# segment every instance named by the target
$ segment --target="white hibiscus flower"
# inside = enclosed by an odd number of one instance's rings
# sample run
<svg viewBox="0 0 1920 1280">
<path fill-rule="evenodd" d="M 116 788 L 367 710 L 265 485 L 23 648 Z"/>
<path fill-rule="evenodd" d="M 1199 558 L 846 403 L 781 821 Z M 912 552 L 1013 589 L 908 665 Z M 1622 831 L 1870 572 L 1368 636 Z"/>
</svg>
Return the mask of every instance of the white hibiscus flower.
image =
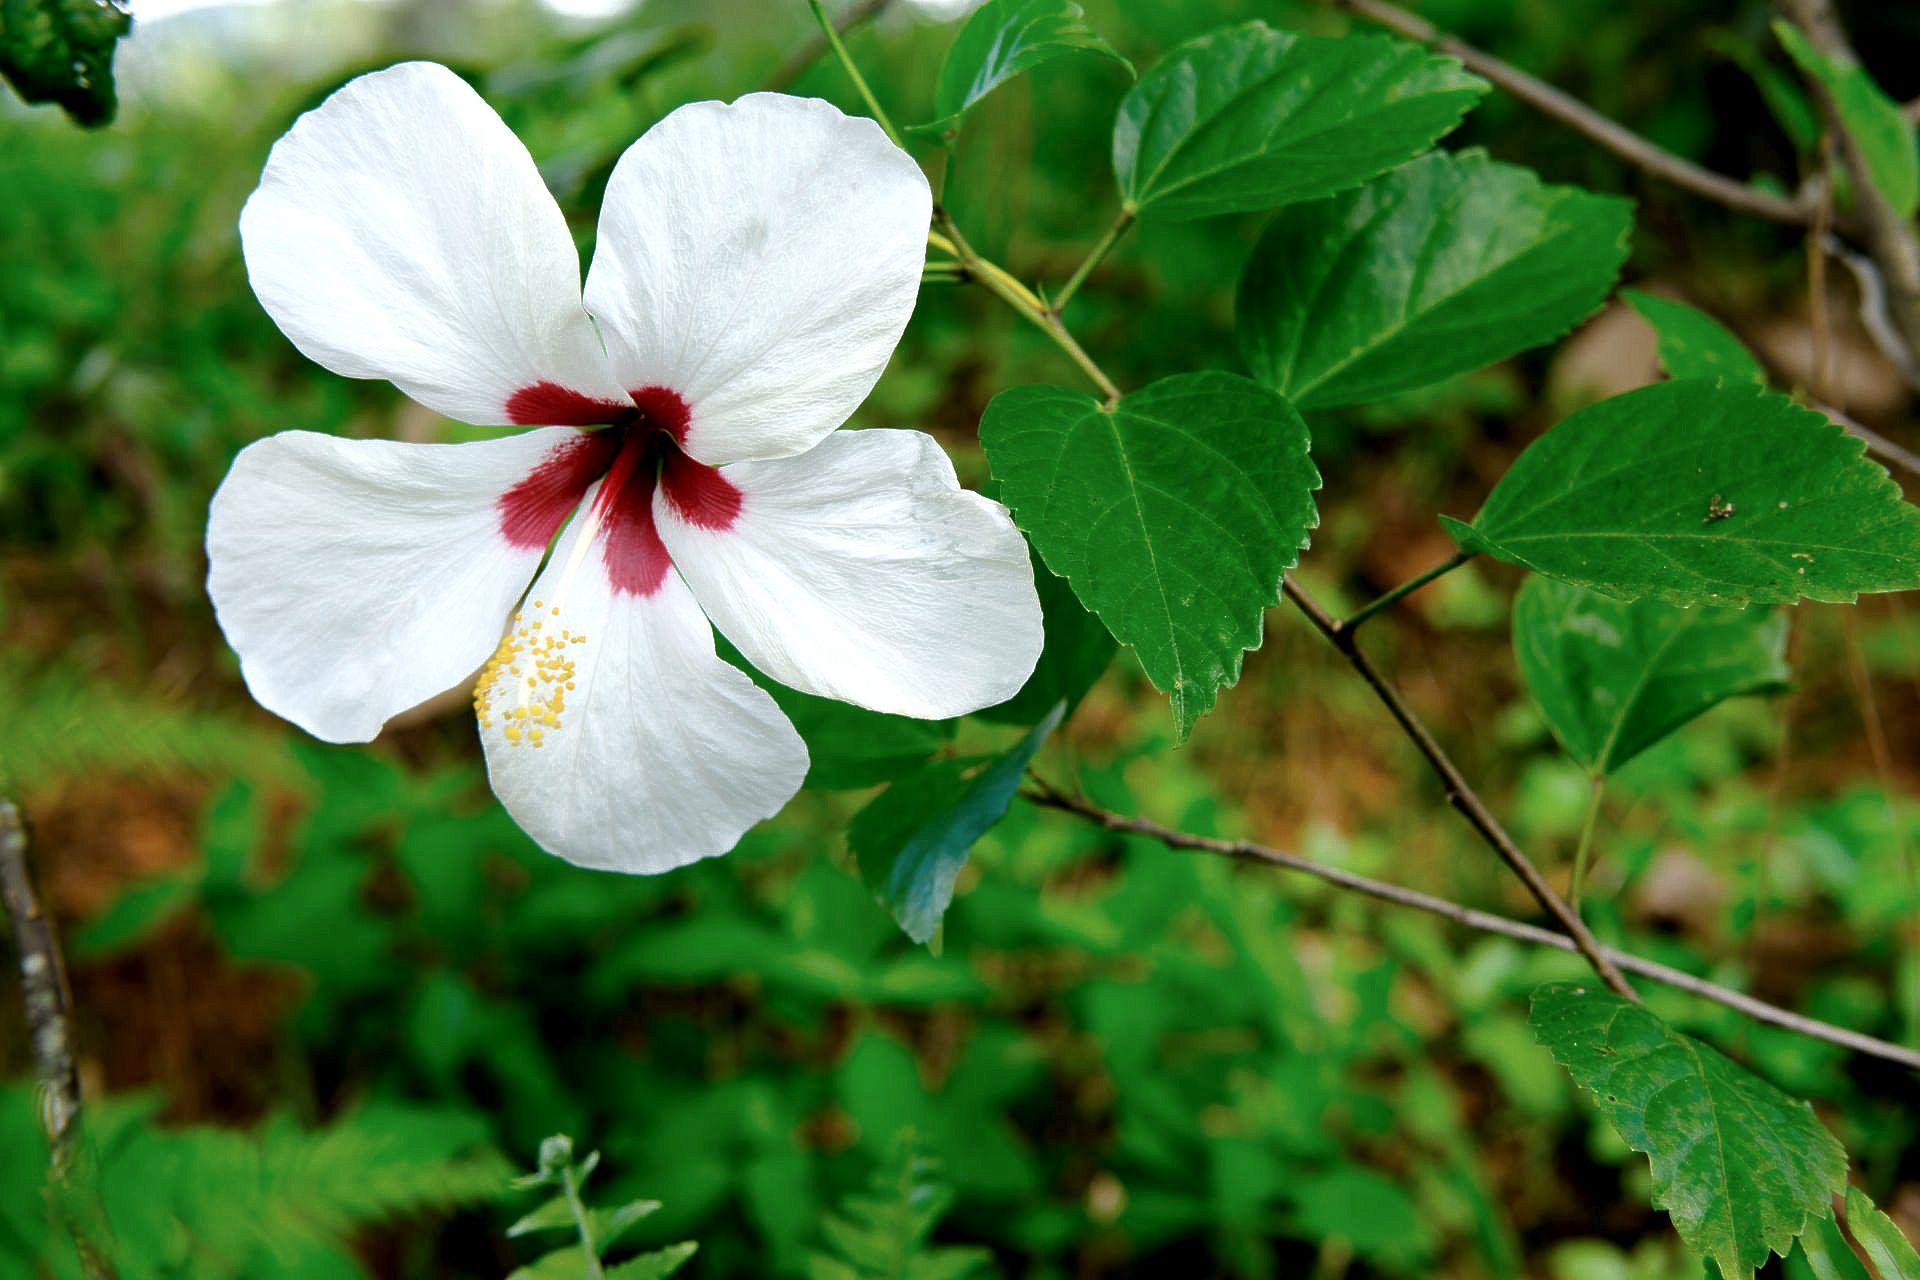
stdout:
<svg viewBox="0 0 1920 1280">
<path fill-rule="evenodd" d="M 547 849 L 584 866 L 653 873 L 725 851 L 796 792 L 809 764 L 804 744 L 769 696 L 715 654 L 714 625 L 757 667 L 789 686 L 872 709 L 932 719 L 970 712 L 1010 697 L 1035 667 L 1043 637 L 1027 551 L 1002 506 L 960 488 L 948 459 L 927 435 L 898 429 L 836 432 L 877 381 L 916 302 L 931 204 L 924 175 L 875 125 L 820 102 L 767 94 L 680 107 L 629 148 L 611 175 L 583 300 L 575 245 L 528 152 L 471 88 L 442 66 L 414 62 L 352 80 L 278 141 L 239 225 L 250 279 L 263 305 L 301 352 L 339 375 L 386 378 L 428 408 L 471 423 L 537 425 L 513 438 L 457 445 L 403 444 L 288 431 L 244 449 L 212 502 L 208 590 L 251 692 L 264 706 L 328 742 L 370 741 L 390 717 L 464 681 L 484 663 L 474 699 L 492 785 L 516 820 Z"/>
</svg>

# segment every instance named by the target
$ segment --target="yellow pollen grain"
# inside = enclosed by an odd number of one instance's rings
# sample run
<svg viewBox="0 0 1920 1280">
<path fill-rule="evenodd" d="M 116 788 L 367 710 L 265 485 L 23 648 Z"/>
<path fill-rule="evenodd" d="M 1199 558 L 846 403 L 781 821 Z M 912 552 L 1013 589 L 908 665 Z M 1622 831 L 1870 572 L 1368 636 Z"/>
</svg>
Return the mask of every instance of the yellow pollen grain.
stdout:
<svg viewBox="0 0 1920 1280">
<path fill-rule="evenodd" d="M 514 623 L 476 681 L 473 704 L 482 729 L 492 728 L 496 717 L 502 721 L 502 736 L 509 746 L 542 745 L 546 730 L 561 730 L 566 709 L 565 694 L 575 688 L 575 657 L 568 650 L 585 642 L 585 636 L 568 629 L 556 635 L 543 631 L 541 622 L 528 623 L 523 612 L 515 612 Z M 535 601 L 535 610 L 545 609 L 544 602 Z M 551 616 L 560 614 L 556 605 Z"/>
</svg>

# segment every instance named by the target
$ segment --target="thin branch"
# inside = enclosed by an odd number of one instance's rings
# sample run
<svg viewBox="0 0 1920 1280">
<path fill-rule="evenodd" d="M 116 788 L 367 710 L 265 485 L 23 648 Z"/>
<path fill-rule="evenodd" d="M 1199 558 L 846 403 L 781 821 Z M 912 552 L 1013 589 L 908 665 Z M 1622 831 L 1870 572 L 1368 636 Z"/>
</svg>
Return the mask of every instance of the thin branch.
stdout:
<svg viewBox="0 0 1920 1280">
<path fill-rule="evenodd" d="M 1358 649 L 1353 634 L 1332 617 L 1289 574 L 1282 582 L 1284 594 L 1347 659 L 1356 672 L 1366 681 L 1445 784 L 1449 801 L 1464 815 L 1494 851 L 1520 879 L 1545 912 L 1553 918 L 1610 989 L 1631 1000 L 1638 998 L 1596 938 L 1512 839 L 1402 696 Z"/>
<path fill-rule="evenodd" d="M 936 205 L 934 212 L 935 230 L 930 232 L 929 242 L 936 248 L 952 254 L 966 274 L 994 293 L 1048 336 L 1081 370 L 1100 391 L 1109 408 L 1122 398 L 1119 388 L 1077 342 L 1054 309 L 1012 274 L 974 250 L 944 207 Z"/>
<path fill-rule="evenodd" d="M 1886 286 L 1888 315 L 1907 359 L 1896 361 L 1907 374 L 1920 362 L 1920 230 L 1895 207 L 1877 184 L 1863 149 L 1852 135 L 1826 86 L 1813 76 L 1803 77 L 1828 131 L 1836 139 L 1839 155 L 1850 179 L 1860 236 Z M 1831 0 L 1776 0 L 1776 8 L 1804 34 L 1809 44 L 1824 57 L 1847 63 L 1859 62 Z"/>
<path fill-rule="evenodd" d="M 1789 225 L 1806 226 L 1813 220 L 1812 204 L 1768 193 L 1686 160 L 1601 114 L 1569 94 L 1437 29 L 1431 22 L 1384 0 L 1320 0 L 1324 5 L 1350 12 L 1455 59 L 1509 94 L 1580 133 L 1650 175 L 1742 213 Z"/>
<path fill-rule="evenodd" d="M 18 952 L 24 1004 L 40 1094 L 40 1117 L 56 1176 L 63 1175 L 71 1163 L 80 1108 L 80 1095 L 70 1032 L 70 1000 L 62 959 L 56 936 L 36 897 L 26 861 L 28 839 L 14 803 L 0 798 L 0 891 Z"/>
<path fill-rule="evenodd" d="M 14 803 L 0 796 L 0 895 L 18 952 L 24 1008 L 38 1085 L 39 1119 L 49 1150 L 50 1176 L 48 1188 L 57 1215 L 68 1228 L 85 1280 L 113 1280 L 115 1269 L 96 1247 L 84 1220 L 99 1213 L 97 1204 L 88 1209 L 65 1194 L 70 1187 L 88 1182 L 78 1168 L 81 1095 L 71 1038 L 71 999 L 58 938 L 35 893 L 27 862 L 27 833 Z"/>
<path fill-rule="evenodd" d="M 1173 849 L 1212 853 L 1297 872 L 1376 899 L 1436 915 L 1475 930 L 1572 953 L 1579 951 L 1573 939 L 1551 930 L 1329 866 L 1287 852 L 1251 842 L 1223 840 L 1186 833 L 1143 819 L 1117 814 L 1042 784 L 1022 793 L 1034 803 L 1078 816 L 1108 830 L 1151 838 Z M 1600 947 L 1601 955 L 1620 969 L 1728 1007 L 1759 1021 L 1920 1071 L 1920 1052 L 1839 1026 L 1809 1018 L 1663 964 L 1614 948 Z"/>
<path fill-rule="evenodd" d="M 816 32 L 801 46 L 788 55 L 768 77 L 762 86 L 765 91 L 784 92 L 830 48 L 825 34 Z M 874 19 L 889 6 L 892 0 L 863 0 L 838 18 L 834 25 L 839 35 L 843 37 Z"/>
</svg>

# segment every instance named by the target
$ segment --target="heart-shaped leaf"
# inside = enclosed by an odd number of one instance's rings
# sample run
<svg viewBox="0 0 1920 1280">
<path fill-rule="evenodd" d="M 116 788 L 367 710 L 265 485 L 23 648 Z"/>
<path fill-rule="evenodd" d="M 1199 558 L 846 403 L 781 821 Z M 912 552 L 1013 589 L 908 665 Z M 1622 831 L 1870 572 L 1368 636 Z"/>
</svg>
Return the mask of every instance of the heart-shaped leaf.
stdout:
<svg viewBox="0 0 1920 1280">
<path fill-rule="evenodd" d="M 1762 609 L 1682 609 L 1654 600 L 1621 601 L 1574 585 L 1534 576 L 1521 589 L 1513 613 L 1513 644 L 1523 680 L 1558 738 L 1572 756 L 1595 775 L 1609 775 L 1635 755 L 1730 697 L 1783 690 L 1787 681 L 1785 616 Z"/>
<path fill-rule="evenodd" d="M 865 882 L 915 942 L 925 944 L 932 938 L 952 898 L 955 881 L 973 845 L 1006 814 L 1023 774 L 1046 737 L 1062 722 L 1066 707 L 1057 704 L 1013 749 L 974 772 L 974 761 L 943 759 L 897 779 L 854 818 L 847 836 Z"/>
<path fill-rule="evenodd" d="M 1793 1239 L 1830 1211 L 1829 1196 L 1846 1188 L 1847 1155 L 1805 1102 L 1795 1100 L 1710 1047 L 1672 1029 L 1644 1007 L 1590 987 L 1558 983 L 1542 986 L 1532 997 L 1530 1020 L 1536 1035 L 1579 1085 L 1592 1092 L 1602 1112 L 1631 1147 L 1650 1156 L 1654 1205 L 1667 1211 L 1688 1247 L 1714 1260 L 1725 1280 L 1751 1276 L 1771 1252 L 1784 1254 Z"/>
<path fill-rule="evenodd" d="M 1304 422 L 1282 396 L 1248 379 L 1219 371 L 1166 378 L 1108 407 L 1081 393 L 1050 387 L 1016 387 L 994 398 L 981 421 L 980 435 L 1005 500 L 1045 561 L 1123 644 L 1131 645 L 1154 686 L 1170 694 L 1179 739 L 1213 703 L 1220 687 L 1237 681 L 1243 651 L 1260 644 L 1263 611 L 1278 601 L 1280 581 L 1318 521 L 1311 493 L 1319 486 Z"/>
<path fill-rule="evenodd" d="M 1257 21 L 1218 30 L 1178 46 L 1141 78 L 1121 104 L 1114 136 L 1114 167 L 1127 210 L 1175 220 L 1262 209 L 1329 196 L 1403 163 L 1453 128 L 1488 87 L 1453 60 L 1387 36 L 1317 37 L 1279 31 Z"/>
<path fill-rule="evenodd" d="M 1021 74 L 1054 59 L 1080 52 L 1096 53 L 1120 62 L 1131 74 L 1132 66 L 1085 23 L 1082 7 L 1067 0 L 990 0 L 972 14 L 949 50 L 936 82 L 935 107 L 939 119 L 921 129 L 948 128 L 991 92 Z"/>
<path fill-rule="evenodd" d="M 1688 305 L 1630 288 L 1620 293 L 1655 330 L 1658 361 L 1669 377 L 1677 379 L 1724 376 L 1733 381 L 1745 381 L 1765 386 L 1766 376 L 1760 365 L 1739 339 L 1706 313 Z"/>
<path fill-rule="evenodd" d="M 1484 154 L 1432 152 L 1341 196 L 1285 209 L 1272 220 L 1241 283 L 1237 334 L 1253 374 L 1304 410 L 1366 402 L 1472 370 L 1561 336 L 1603 302 L 1627 251 L 1631 204 L 1567 187 L 1547 186 L 1525 169 L 1491 162 Z"/>
<path fill-rule="evenodd" d="M 1460 547 L 1516 563 L 1543 574 L 1625 598 L 1649 596 L 1683 606 L 1792 602 L 1799 598 L 1851 603 L 1860 593 L 1920 588 L 1920 509 L 1907 504 L 1884 469 L 1864 456 L 1864 445 L 1822 415 L 1751 386 L 1689 378 L 1640 388 L 1576 411 L 1528 448 L 1501 479 L 1472 525 L 1442 517 Z"/>
</svg>

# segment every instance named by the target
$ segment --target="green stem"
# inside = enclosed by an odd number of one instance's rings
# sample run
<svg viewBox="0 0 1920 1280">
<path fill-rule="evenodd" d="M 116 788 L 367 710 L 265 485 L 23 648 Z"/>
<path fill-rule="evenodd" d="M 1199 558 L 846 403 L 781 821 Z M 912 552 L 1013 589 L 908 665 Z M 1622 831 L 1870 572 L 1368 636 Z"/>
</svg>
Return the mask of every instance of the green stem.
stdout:
<svg viewBox="0 0 1920 1280">
<path fill-rule="evenodd" d="M 1104 259 L 1135 220 L 1131 209 L 1123 207 L 1118 216 L 1067 281 L 1053 301 L 1051 309 L 1056 316 L 1060 314 L 1085 281 Z"/>
<path fill-rule="evenodd" d="M 1368 619 L 1407 596 L 1467 563 L 1473 557 L 1471 552 L 1457 551 L 1445 561 L 1415 578 L 1386 592 L 1357 611 L 1340 624 L 1342 632 L 1351 632 Z"/>
<path fill-rule="evenodd" d="M 574 1176 L 572 1164 L 570 1159 L 560 1168 L 564 1195 L 575 1222 L 583 1251 L 587 1260 L 586 1280 L 605 1280 L 605 1273 L 600 1262 L 597 1248 L 584 1204 L 581 1200 Z"/>
<path fill-rule="evenodd" d="M 809 6 L 828 44 L 847 72 L 872 115 L 895 145 L 905 151 L 904 142 L 846 48 L 840 34 L 819 0 L 808 0 Z"/>
<path fill-rule="evenodd" d="M 1100 391 L 1110 409 L 1121 397 L 1122 392 L 1072 336 L 1055 312 L 1027 286 L 998 265 L 975 251 L 943 207 L 936 206 L 934 216 L 937 230 L 929 236 L 935 248 L 952 253 L 967 273 L 1039 328 L 1072 360 Z"/>
<path fill-rule="evenodd" d="M 1577 915 L 1580 911 L 1583 886 L 1589 864 L 1593 839 L 1604 788 L 1605 776 L 1597 773 L 1592 776 L 1589 797 L 1575 854 L 1568 904 Z"/>
</svg>

